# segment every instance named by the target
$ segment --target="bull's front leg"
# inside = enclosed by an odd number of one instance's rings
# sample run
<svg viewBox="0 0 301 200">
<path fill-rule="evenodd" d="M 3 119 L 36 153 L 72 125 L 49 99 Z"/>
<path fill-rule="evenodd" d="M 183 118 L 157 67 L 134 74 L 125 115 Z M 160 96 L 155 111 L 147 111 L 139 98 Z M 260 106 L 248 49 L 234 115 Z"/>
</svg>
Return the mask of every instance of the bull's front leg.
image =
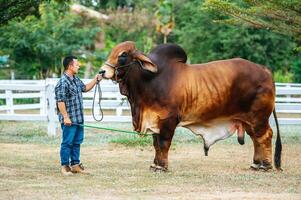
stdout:
<svg viewBox="0 0 301 200">
<path fill-rule="evenodd" d="M 159 142 L 160 138 L 159 140 L 160 135 L 158 134 L 153 134 L 153 145 L 155 149 L 155 157 L 153 163 L 150 167 L 154 169 L 159 165 L 159 158 L 160 160 L 159 156 L 161 155 L 160 151 L 161 152 L 159 148 Z"/>
<path fill-rule="evenodd" d="M 168 167 L 168 152 L 171 145 L 172 140 L 176 126 L 176 121 L 170 119 L 165 121 L 165 123 L 162 123 L 162 125 L 160 129 L 160 134 L 154 134 L 153 137 L 153 145 L 155 149 L 155 155 L 154 162 L 150 167 L 152 170 L 157 171 L 167 171 Z"/>
<path fill-rule="evenodd" d="M 158 134 L 154 134 L 156 135 L 153 135 L 153 143 L 155 150 L 155 155 L 154 162 L 150 167 L 152 170 L 157 171 L 167 171 L 168 167 L 168 152 L 172 141 L 172 137 L 165 137 Z"/>
</svg>

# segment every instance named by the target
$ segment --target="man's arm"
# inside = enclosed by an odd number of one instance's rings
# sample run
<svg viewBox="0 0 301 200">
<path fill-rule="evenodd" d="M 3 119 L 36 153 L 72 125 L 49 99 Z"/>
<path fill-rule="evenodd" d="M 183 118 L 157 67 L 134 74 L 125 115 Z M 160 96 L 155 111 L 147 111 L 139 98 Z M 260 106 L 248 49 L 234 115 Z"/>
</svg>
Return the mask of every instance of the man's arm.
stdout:
<svg viewBox="0 0 301 200">
<path fill-rule="evenodd" d="M 58 108 L 60 112 L 63 116 L 64 120 L 64 125 L 69 126 L 71 126 L 72 123 L 66 110 L 66 107 L 64 102 L 59 102 L 58 103 L 57 102 Z"/>
<path fill-rule="evenodd" d="M 97 74 L 93 80 L 84 86 L 86 87 L 86 88 L 84 92 L 88 92 L 89 91 L 94 87 L 97 82 L 98 79 L 100 81 L 102 78 L 103 77 L 99 74 Z"/>
</svg>

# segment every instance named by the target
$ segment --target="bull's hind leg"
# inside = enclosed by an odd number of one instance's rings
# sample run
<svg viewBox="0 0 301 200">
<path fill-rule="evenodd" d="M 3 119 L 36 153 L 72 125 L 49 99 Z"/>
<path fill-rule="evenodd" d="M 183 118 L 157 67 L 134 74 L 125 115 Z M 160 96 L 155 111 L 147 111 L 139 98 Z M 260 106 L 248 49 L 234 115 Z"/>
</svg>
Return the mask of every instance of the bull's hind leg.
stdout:
<svg viewBox="0 0 301 200">
<path fill-rule="evenodd" d="M 250 122 L 249 127 L 246 129 L 248 134 L 250 135 L 253 141 L 254 147 L 254 152 L 253 163 L 250 168 L 257 169 L 262 169 L 267 170 L 272 168 L 272 130 L 269 124 L 269 117 L 272 112 L 274 108 L 274 104 L 275 94 L 272 82 L 267 84 L 263 84 L 258 90 L 249 113 L 249 120 L 246 121 Z"/>
<path fill-rule="evenodd" d="M 254 152 L 253 163 L 251 166 L 252 169 L 259 169 L 268 170 L 272 168 L 272 134 L 273 136 L 272 130 L 269 125 L 268 125 L 263 128 L 253 130 L 256 131 L 255 134 L 251 134 L 251 137 L 253 141 L 254 147 Z"/>
</svg>

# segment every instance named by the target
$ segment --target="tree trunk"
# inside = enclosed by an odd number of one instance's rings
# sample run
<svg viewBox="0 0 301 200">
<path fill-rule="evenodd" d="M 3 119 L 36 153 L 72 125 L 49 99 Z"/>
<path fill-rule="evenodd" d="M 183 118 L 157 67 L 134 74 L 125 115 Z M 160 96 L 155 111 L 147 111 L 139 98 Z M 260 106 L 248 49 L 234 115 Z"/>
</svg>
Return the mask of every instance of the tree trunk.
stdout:
<svg viewBox="0 0 301 200">
<path fill-rule="evenodd" d="M 164 44 L 168 43 L 167 42 L 167 35 L 164 34 Z"/>
<path fill-rule="evenodd" d="M 86 79 L 90 78 L 90 74 L 92 69 L 92 63 L 89 61 L 88 60 L 86 67 L 84 75 L 85 80 Z"/>
</svg>

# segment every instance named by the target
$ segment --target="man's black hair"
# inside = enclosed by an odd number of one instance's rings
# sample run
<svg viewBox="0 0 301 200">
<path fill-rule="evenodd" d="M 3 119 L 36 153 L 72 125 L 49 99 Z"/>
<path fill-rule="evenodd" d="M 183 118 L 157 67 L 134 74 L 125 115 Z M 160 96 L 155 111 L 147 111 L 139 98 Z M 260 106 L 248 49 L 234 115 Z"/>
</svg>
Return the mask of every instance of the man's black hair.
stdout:
<svg viewBox="0 0 301 200">
<path fill-rule="evenodd" d="M 72 59 L 77 59 L 77 57 L 72 55 L 70 56 L 66 56 L 63 61 L 63 65 L 65 70 L 68 68 L 69 64 L 72 64 L 70 63 L 74 60 Z"/>
</svg>

